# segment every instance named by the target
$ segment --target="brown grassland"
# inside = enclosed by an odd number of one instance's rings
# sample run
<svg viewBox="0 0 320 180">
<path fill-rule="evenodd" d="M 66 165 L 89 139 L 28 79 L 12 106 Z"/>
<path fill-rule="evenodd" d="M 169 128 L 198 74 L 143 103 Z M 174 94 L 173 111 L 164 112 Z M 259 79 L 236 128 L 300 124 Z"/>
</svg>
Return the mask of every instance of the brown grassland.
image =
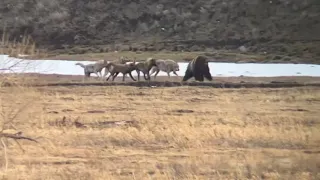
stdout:
<svg viewBox="0 0 320 180">
<path fill-rule="evenodd" d="M 320 87 L 273 88 L 230 88 L 190 87 L 186 86 L 174 87 L 166 87 L 102 86 L 45 86 L 39 87 L 21 86 L 35 83 L 70 82 L 81 82 L 82 76 L 38 75 L 24 76 L 0 76 L 0 179 L 86 179 L 192 179 L 320 179 L 320 169 L 320 91 Z M 258 82 L 275 81 L 271 78 L 258 78 L 233 77 L 229 78 L 215 78 L 214 81 L 223 82 Z M 311 82 L 320 80 L 308 77 L 292 78 L 282 77 L 275 80 L 282 81 Z M 35 139 L 40 143 L 20 139 L 16 143 L 13 138 L 8 138 L 8 134 L 17 137 L 25 136 Z M 22 43 L 20 50 L 10 50 L 9 54 L 25 53 L 26 49 Z M 5 86 L 9 81 L 14 86 Z M 30 48 L 33 53 L 40 52 Z"/>
<path fill-rule="evenodd" d="M 320 179 L 320 169 L 320 87 L 281 88 L 223 89 L 197 87 L 159 87 L 155 88 L 126 86 L 32 87 L 12 86 L 0 88 L 0 118 L 2 123 L 12 119 L 11 126 L 5 126 L 5 132 L 22 131 L 24 135 L 37 139 L 39 143 L 20 140 L 20 144 L 24 151 L 11 139 L 5 139 L 8 168 L 6 171 L 4 148 L 0 152 L 0 177 L 4 179 L 144 179 L 297 179 Z"/>
</svg>

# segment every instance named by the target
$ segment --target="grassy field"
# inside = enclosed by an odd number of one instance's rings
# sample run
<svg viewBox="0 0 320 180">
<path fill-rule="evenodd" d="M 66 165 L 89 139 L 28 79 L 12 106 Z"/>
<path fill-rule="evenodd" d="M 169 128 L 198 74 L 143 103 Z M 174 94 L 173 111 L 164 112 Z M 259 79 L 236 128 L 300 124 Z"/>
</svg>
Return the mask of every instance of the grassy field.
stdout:
<svg viewBox="0 0 320 180">
<path fill-rule="evenodd" d="M 198 179 L 320 179 L 320 119 L 320 89 L 311 87 L 281 89 L 220 89 L 196 87 L 149 88 L 145 87 L 113 86 L 104 87 L 88 86 L 86 87 L 4 87 L 0 88 L 1 122 L 13 122 L 4 126 L 5 132 L 22 131 L 24 135 L 38 140 L 39 144 L 23 140 L 19 141 L 24 153 L 13 140 L 5 140 L 7 147 L 8 168 L 5 172 L 4 149 L 0 151 L 0 177 L 6 179 Z"/>
</svg>

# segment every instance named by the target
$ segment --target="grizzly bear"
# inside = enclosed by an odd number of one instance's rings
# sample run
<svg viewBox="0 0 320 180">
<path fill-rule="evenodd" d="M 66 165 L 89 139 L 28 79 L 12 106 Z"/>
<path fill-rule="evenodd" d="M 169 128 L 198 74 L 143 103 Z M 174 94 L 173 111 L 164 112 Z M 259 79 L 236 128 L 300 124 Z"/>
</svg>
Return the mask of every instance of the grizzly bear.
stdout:
<svg viewBox="0 0 320 180">
<path fill-rule="evenodd" d="M 191 61 L 190 61 L 185 72 L 185 74 L 182 81 L 186 81 L 193 77 L 194 77 L 196 81 L 204 82 L 204 76 L 207 80 L 212 81 L 212 77 L 210 73 L 210 71 L 207 60 L 207 57 L 201 55 L 196 57 Z"/>
</svg>

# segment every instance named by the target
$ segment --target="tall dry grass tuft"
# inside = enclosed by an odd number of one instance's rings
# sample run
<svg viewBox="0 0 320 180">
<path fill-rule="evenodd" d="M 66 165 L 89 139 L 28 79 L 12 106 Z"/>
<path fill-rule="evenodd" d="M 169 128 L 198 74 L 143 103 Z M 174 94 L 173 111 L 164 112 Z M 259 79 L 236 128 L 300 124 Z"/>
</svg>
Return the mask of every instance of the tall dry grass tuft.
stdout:
<svg viewBox="0 0 320 180">
<path fill-rule="evenodd" d="M 48 56 L 46 49 L 40 49 L 36 47 L 36 43 L 33 40 L 31 36 L 26 34 L 22 35 L 19 41 L 16 38 L 12 40 L 10 34 L 6 32 L 6 27 L 3 27 L 1 38 L 0 47 L 0 55 L 8 55 L 9 57 L 5 57 L 4 59 L 0 59 L 0 86 L 10 86 L 14 85 L 23 86 L 28 86 L 31 80 L 30 77 L 27 77 L 20 74 L 15 73 L 16 71 L 23 72 L 29 69 L 36 69 L 35 63 L 41 63 L 40 61 L 36 61 L 32 62 L 26 59 L 40 59 Z M 9 73 L 5 73 L 3 72 L 11 72 Z"/>
<path fill-rule="evenodd" d="M 37 102 L 39 98 L 37 91 L 32 88 L 23 86 L 16 85 L 9 87 L 0 86 L 0 140 L 3 152 L 4 162 L 5 162 L 4 167 L 6 173 L 9 165 L 9 159 L 7 151 L 12 147 L 11 143 L 15 143 L 19 149 L 23 152 L 25 152 L 23 145 L 24 141 L 29 141 L 35 143 L 39 142 L 34 138 L 24 134 L 23 129 L 25 129 L 29 126 L 29 122 L 28 118 L 30 118 L 30 113 L 32 113 L 33 107 Z M 10 91 L 10 93 L 6 92 Z"/>
<path fill-rule="evenodd" d="M 9 57 L 14 57 L 23 59 L 26 58 L 30 59 L 39 58 L 43 58 L 47 56 L 47 52 L 46 49 L 40 49 L 36 48 L 36 44 L 33 40 L 31 36 L 26 34 L 22 35 L 21 34 L 21 39 L 19 42 L 15 37 L 15 39 L 11 41 L 9 36 L 11 35 L 6 32 L 6 27 L 3 27 L 0 46 L 0 54 L 5 54 L 11 56 Z"/>
<path fill-rule="evenodd" d="M 12 72 L 16 68 L 28 68 L 31 63 L 22 63 L 26 60 L 21 59 L 17 61 L 10 59 L 1 61 L 2 67 L 0 73 L 0 146 L 2 150 L 3 160 L 0 161 L 0 169 L 2 165 L 5 173 L 6 173 L 9 166 L 10 158 L 7 151 L 12 148 L 17 148 L 24 152 L 23 144 L 27 141 L 34 143 L 38 143 L 38 141 L 34 138 L 24 134 L 23 129 L 30 126 L 28 118 L 30 118 L 30 113 L 34 113 L 33 107 L 39 100 L 39 93 L 33 88 L 28 86 L 29 82 L 29 79 L 20 74 L 14 74 L 2 73 L 6 71 Z M 35 44 L 29 36 L 23 38 L 21 42 L 9 42 L 9 36 L 3 31 L 1 42 L 0 51 L 1 54 L 6 54 L 10 56 L 18 56 L 22 54 L 35 55 L 39 55 L 39 51 L 36 51 Z M 13 146 L 14 143 L 18 146 Z"/>
</svg>

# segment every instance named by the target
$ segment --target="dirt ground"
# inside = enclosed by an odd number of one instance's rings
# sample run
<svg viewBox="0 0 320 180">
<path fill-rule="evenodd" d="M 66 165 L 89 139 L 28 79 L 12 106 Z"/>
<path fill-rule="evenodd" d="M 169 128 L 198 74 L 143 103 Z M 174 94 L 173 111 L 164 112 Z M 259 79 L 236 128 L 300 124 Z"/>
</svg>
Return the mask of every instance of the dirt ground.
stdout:
<svg viewBox="0 0 320 180">
<path fill-rule="evenodd" d="M 8 168 L 5 172 L 4 148 L 0 152 L 0 168 L 1 178 L 10 179 L 204 179 L 320 179 L 320 172 L 320 119 L 320 87 L 276 88 L 221 88 L 179 86 L 181 87 L 159 87 L 155 88 L 128 86 L 50 86 L 34 87 L 16 86 L 6 87 L 2 86 L 0 90 L 1 120 L 5 133 L 21 131 L 22 135 L 36 139 L 40 143 L 18 140 L 24 151 L 11 139 L 7 140 L 2 137 L 6 146 Z M 81 81 L 81 77 L 49 75 L 41 78 L 48 81 Z M 277 81 L 319 81 L 319 78 L 278 78 Z M 247 81 L 272 81 L 272 78 L 243 78 Z M 215 78 L 215 80 L 237 82 L 244 79 L 235 78 Z M 41 77 L 34 74 L 34 79 L 40 81 Z"/>
<path fill-rule="evenodd" d="M 4 76 L 0 77 L 0 79 L 2 82 L 2 86 L 9 86 L 15 83 L 12 79 L 17 79 L 21 83 L 26 83 L 27 85 L 40 86 L 86 86 L 90 85 L 103 86 L 115 86 L 120 85 L 125 86 L 148 87 L 166 87 L 189 86 L 202 86 L 220 88 L 240 88 L 244 87 L 251 88 L 267 87 L 272 88 L 290 87 L 311 86 L 320 87 L 320 77 L 300 76 L 290 76 L 268 77 L 248 77 L 244 76 L 236 77 L 213 77 L 213 81 L 197 82 L 192 78 L 186 82 L 181 83 L 182 77 L 173 75 L 169 78 L 166 76 L 157 76 L 155 80 L 153 75 L 150 82 L 144 80 L 142 75 L 140 81 L 135 82 L 127 75 L 124 82 L 122 80 L 122 76 L 117 77 L 113 83 L 110 77 L 109 81 L 101 80 L 95 76 L 85 79 L 83 75 L 70 75 L 48 74 L 27 73 L 22 75 L 14 75 L 14 77 L 8 76 Z M 137 80 L 139 79 L 136 76 L 133 77 Z"/>
</svg>

